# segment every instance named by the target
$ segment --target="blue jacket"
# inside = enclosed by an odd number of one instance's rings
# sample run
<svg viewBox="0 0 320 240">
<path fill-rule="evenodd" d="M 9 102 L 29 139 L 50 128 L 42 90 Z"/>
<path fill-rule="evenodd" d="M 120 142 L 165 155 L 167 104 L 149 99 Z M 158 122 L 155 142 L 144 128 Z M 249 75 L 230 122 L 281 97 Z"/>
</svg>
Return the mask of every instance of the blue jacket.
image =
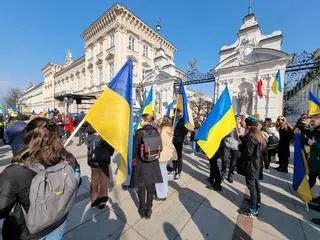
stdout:
<svg viewBox="0 0 320 240">
<path fill-rule="evenodd" d="M 24 130 L 27 124 L 23 121 L 16 121 L 14 124 L 6 129 L 5 128 L 4 137 L 4 143 L 10 145 L 12 149 L 12 152 L 15 153 L 19 151 L 24 145 Z"/>
</svg>

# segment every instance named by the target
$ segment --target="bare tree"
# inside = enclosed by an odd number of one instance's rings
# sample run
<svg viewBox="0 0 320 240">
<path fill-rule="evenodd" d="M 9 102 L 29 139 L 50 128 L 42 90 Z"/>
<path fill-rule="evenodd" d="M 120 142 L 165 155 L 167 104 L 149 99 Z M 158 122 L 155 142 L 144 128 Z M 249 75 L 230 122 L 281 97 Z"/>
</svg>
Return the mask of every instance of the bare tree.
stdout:
<svg viewBox="0 0 320 240">
<path fill-rule="evenodd" d="M 194 120 L 197 122 L 199 122 L 200 121 L 202 117 L 207 116 L 211 108 L 212 104 L 212 102 L 200 96 L 196 98 L 189 101 L 191 110 L 192 110 L 194 116 Z"/>
<path fill-rule="evenodd" d="M 198 67 L 197 60 L 193 58 L 194 59 L 191 59 L 188 63 L 188 72 L 193 72 L 197 71 Z"/>
<path fill-rule="evenodd" d="M 16 87 L 10 89 L 9 90 L 7 94 L 7 101 L 6 101 L 8 105 L 15 106 L 17 105 L 18 101 L 18 100 L 21 96 L 23 92 L 22 91 L 20 88 Z"/>
</svg>

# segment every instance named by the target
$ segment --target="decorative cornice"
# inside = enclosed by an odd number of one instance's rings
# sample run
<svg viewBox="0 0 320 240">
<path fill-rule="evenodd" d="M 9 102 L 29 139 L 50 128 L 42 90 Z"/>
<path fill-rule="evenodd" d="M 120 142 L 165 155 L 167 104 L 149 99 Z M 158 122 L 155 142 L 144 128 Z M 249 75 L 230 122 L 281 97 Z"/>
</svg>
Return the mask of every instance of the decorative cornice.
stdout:
<svg viewBox="0 0 320 240">
<path fill-rule="evenodd" d="M 81 34 L 82 38 L 87 41 L 93 37 L 101 31 L 106 29 L 106 27 L 111 25 L 112 23 L 116 21 L 117 17 L 125 20 L 130 25 L 134 25 L 140 31 L 146 34 L 160 43 L 160 45 L 165 46 L 173 51 L 177 50 L 175 46 L 171 43 L 165 39 L 157 32 L 155 30 L 145 23 L 137 16 L 122 5 L 118 4 L 115 4 L 105 12 L 94 22 Z"/>
<path fill-rule="evenodd" d="M 71 69 L 79 65 L 84 62 L 85 62 L 85 57 L 84 55 L 82 56 L 76 60 L 70 65 L 68 67 L 64 68 L 58 72 L 54 75 L 55 78 L 60 76 L 64 73 L 68 72 Z"/>
</svg>

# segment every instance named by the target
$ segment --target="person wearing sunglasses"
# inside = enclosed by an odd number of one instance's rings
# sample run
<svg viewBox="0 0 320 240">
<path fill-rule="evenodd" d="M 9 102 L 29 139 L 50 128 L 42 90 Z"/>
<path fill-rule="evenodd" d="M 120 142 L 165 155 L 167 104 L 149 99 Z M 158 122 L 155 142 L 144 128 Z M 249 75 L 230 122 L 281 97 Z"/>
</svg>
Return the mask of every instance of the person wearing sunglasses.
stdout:
<svg viewBox="0 0 320 240">
<path fill-rule="evenodd" d="M 289 124 L 284 116 L 279 116 L 277 119 L 276 123 L 276 127 L 279 133 L 280 138 L 279 140 L 278 147 L 279 167 L 275 168 L 280 172 L 288 173 L 288 168 L 290 153 L 290 144 L 293 139 L 294 135 L 292 126 Z"/>
</svg>

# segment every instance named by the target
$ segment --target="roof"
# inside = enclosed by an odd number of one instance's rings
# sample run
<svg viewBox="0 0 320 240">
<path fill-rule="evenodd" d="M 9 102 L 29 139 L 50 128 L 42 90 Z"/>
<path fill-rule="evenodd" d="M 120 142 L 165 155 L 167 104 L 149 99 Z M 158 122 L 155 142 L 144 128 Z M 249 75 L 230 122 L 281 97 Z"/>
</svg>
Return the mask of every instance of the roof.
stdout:
<svg viewBox="0 0 320 240">
<path fill-rule="evenodd" d="M 87 27 L 81 35 L 84 39 L 85 40 L 87 40 L 91 38 L 91 36 L 90 32 L 95 34 L 96 33 L 100 32 L 109 22 L 113 22 L 115 15 L 119 15 L 124 13 L 122 12 L 127 12 L 139 21 L 149 30 L 158 37 L 162 39 L 165 43 L 175 50 L 176 50 L 176 48 L 172 43 L 167 40 L 151 27 L 147 24 L 140 18 L 127 8 L 123 5 L 118 3 L 116 3 L 113 5 L 108 9 L 96 20 L 88 27 Z"/>
</svg>

